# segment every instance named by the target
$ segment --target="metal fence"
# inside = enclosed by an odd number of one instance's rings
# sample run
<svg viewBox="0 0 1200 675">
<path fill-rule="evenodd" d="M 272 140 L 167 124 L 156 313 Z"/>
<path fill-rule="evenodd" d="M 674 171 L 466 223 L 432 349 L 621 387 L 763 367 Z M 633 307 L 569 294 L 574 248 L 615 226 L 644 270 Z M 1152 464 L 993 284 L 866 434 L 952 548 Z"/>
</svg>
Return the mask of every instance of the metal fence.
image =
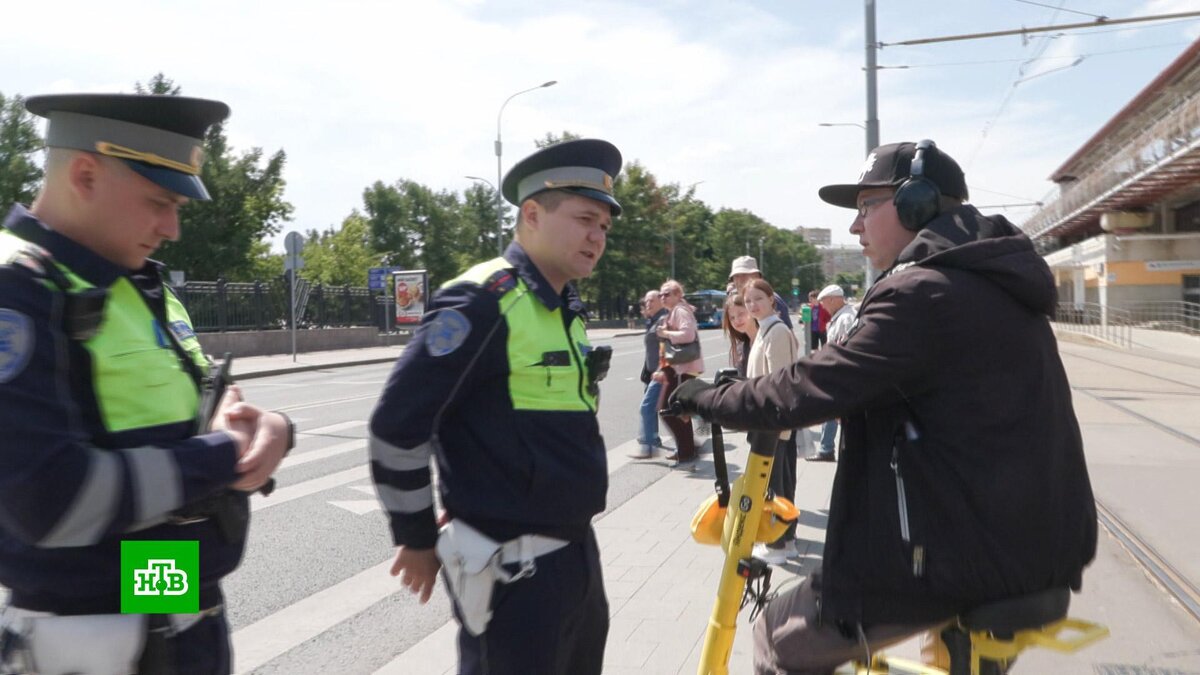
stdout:
<svg viewBox="0 0 1200 675">
<path fill-rule="evenodd" d="M 1062 302 L 1057 305 L 1056 315 L 1054 319 L 1059 328 L 1092 336 L 1122 347 L 1130 347 L 1132 343 L 1132 329 L 1131 314 L 1126 310 L 1106 306 L 1096 303 L 1084 303 Z"/>
<path fill-rule="evenodd" d="M 199 332 L 218 332 L 283 329 L 288 327 L 291 313 L 289 305 L 291 294 L 287 277 L 272 281 L 245 282 L 207 281 L 190 281 L 174 289 L 190 314 L 195 330 Z M 386 307 L 382 304 L 383 298 L 364 287 L 309 285 L 302 278 L 297 285 L 297 328 L 367 326 L 377 326 L 384 329 Z"/>
<path fill-rule="evenodd" d="M 1180 301 L 1156 301 L 1139 303 L 1128 307 L 1105 306 L 1097 303 L 1082 303 L 1064 302 L 1058 304 L 1055 321 L 1064 329 L 1091 335 L 1122 347 L 1132 347 L 1133 329 L 1139 329 L 1178 332 L 1200 336 L 1200 303 Z"/>
<path fill-rule="evenodd" d="M 1141 303 L 1134 307 L 1128 308 L 1133 324 L 1141 328 L 1179 332 L 1195 335 L 1200 335 L 1200 303 L 1180 301 L 1158 301 Z"/>
</svg>

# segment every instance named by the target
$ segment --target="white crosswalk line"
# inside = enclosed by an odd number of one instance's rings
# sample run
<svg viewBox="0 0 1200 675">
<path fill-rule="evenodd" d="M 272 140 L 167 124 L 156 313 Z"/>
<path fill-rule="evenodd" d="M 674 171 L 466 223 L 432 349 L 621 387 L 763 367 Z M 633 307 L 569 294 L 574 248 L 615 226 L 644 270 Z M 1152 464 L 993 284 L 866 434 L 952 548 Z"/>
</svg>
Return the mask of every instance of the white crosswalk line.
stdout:
<svg viewBox="0 0 1200 675">
<path fill-rule="evenodd" d="M 369 423 L 364 420 L 350 420 L 311 429 L 307 429 L 297 428 L 297 434 L 309 436 L 332 433 L 338 431 L 359 427 L 366 427 Z"/>
<path fill-rule="evenodd" d="M 243 673 L 253 670 L 300 644 L 350 618 L 391 594 L 401 590 L 400 582 L 389 574 L 390 560 L 369 568 L 339 583 L 329 587 L 233 633 L 233 650 L 236 660 L 236 672 Z"/>
<path fill-rule="evenodd" d="M 251 511 L 256 512 L 342 485 L 369 477 L 369 466 L 360 466 L 293 485 L 279 488 L 266 498 L 256 492 L 251 499 Z"/>
<path fill-rule="evenodd" d="M 291 454 L 283 460 L 281 468 L 287 468 L 325 459 L 342 454 L 360 449 L 364 451 L 364 462 L 366 458 L 365 454 L 367 439 L 355 439 L 319 449 Z"/>
</svg>

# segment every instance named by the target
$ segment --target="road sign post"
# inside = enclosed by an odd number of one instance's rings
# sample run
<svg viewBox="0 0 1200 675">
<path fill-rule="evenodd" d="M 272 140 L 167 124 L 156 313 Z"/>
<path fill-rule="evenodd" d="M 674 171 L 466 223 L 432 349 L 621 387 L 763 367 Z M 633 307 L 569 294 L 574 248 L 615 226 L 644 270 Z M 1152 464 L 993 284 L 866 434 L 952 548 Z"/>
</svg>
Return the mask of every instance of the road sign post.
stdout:
<svg viewBox="0 0 1200 675">
<path fill-rule="evenodd" d="M 293 363 L 295 362 L 297 350 L 296 341 L 296 288 L 298 271 L 303 265 L 303 260 L 300 256 L 304 244 L 302 235 L 294 231 L 285 236 L 285 273 L 290 272 L 289 278 L 290 286 L 290 321 Z"/>
</svg>

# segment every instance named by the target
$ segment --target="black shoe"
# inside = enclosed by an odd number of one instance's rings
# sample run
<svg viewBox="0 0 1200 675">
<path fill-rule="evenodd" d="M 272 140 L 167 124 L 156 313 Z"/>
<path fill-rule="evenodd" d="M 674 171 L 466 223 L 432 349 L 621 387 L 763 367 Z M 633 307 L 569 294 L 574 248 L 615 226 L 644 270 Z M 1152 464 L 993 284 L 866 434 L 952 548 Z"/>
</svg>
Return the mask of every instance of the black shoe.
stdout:
<svg viewBox="0 0 1200 675">
<path fill-rule="evenodd" d="M 836 460 L 834 453 L 825 453 L 821 452 L 814 455 L 806 457 L 806 461 L 817 462 L 835 462 Z"/>
</svg>

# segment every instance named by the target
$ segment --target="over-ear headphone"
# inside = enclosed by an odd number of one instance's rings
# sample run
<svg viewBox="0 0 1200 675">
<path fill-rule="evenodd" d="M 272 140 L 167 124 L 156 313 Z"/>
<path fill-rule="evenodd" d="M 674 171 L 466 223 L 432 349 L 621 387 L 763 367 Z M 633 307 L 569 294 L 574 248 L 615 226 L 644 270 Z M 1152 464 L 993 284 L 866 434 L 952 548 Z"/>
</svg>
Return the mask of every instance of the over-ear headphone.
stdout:
<svg viewBox="0 0 1200 675">
<path fill-rule="evenodd" d="M 893 201 L 901 224 L 910 231 L 919 231 L 939 213 L 941 191 L 937 184 L 924 175 L 924 164 L 930 154 L 938 152 L 935 144 L 932 140 L 926 139 L 918 142 L 910 167 L 910 177 L 896 189 Z"/>
</svg>

